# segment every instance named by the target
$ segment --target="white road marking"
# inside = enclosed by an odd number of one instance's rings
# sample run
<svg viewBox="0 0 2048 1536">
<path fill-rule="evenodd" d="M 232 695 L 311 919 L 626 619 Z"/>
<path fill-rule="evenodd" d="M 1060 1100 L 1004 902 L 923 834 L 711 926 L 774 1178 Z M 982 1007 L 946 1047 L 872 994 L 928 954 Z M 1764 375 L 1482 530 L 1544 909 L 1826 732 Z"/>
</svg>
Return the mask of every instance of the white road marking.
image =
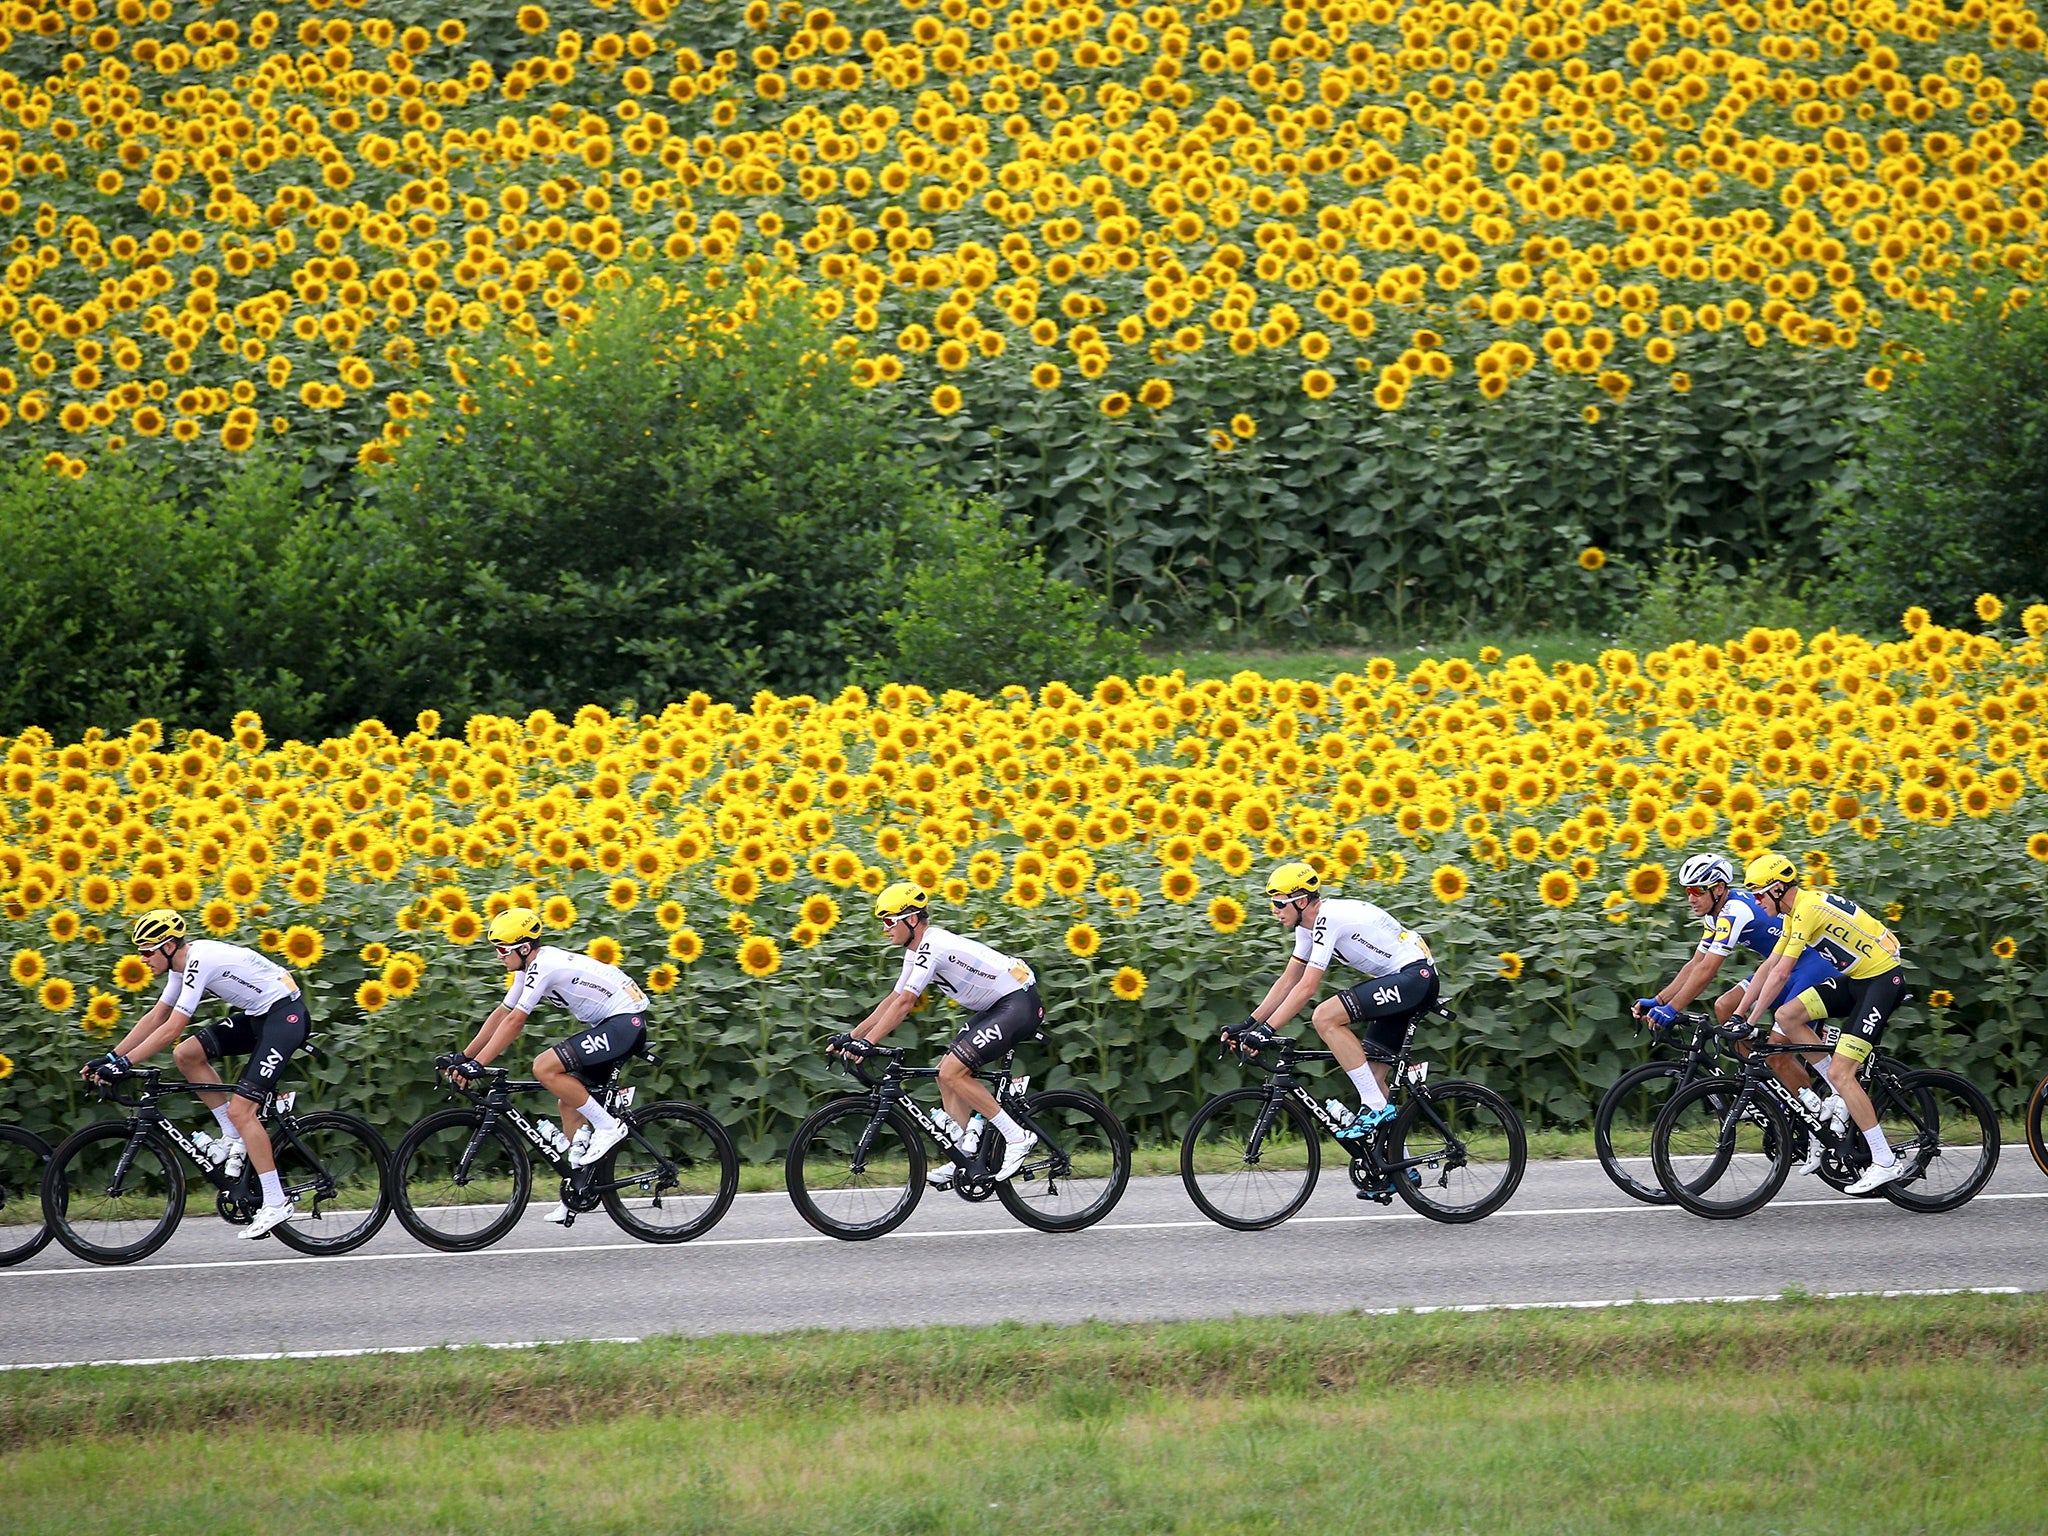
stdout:
<svg viewBox="0 0 2048 1536">
<path fill-rule="evenodd" d="M 467 1349 L 518 1350 L 582 1343 L 635 1345 L 647 1341 L 634 1335 L 580 1340 L 563 1339 L 398 1346 L 10 1364 L 0 1364 L 0 1372 L 41 1371 L 112 1367 L 138 1367 L 206 1363 L 275 1362 L 289 1360 L 344 1359 L 459 1351 Z M 1344 1315 L 1384 1317 L 1446 1313 L 1468 1314 L 1538 1310 L 1600 1310 L 1647 1306 L 1784 1302 L 1791 1293 L 1772 1293 L 1470 1303 L 1352 1309 Z M 2027 1294 L 2021 1286 L 1914 1288 L 1796 1293 L 1814 1299 L 1888 1298 Z"/>
<path fill-rule="evenodd" d="M 486 1248 L 475 1252 L 454 1253 L 425 1249 L 390 1252 L 138 1264 L 126 1266 L 76 1266 L 20 1269 L 0 1273 L 0 1285 L 55 1276 L 119 1277 L 169 1272 L 311 1265 L 461 1260 L 591 1253 L 611 1251 L 649 1253 L 661 1246 L 634 1242 Z M 1683 1215 L 1677 1207 L 1631 1202 L 1617 1205 L 1502 1210 L 1490 1218 L 1561 1218 L 1608 1215 Z M 1203 1218 L 1142 1222 L 1103 1222 L 1080 1233 L 1064 1234 L 1068 1240 L 1096 1234 L 1166 1230 L 1207 1230 L 1223 1235 L 1238 1235 Z M 1008 1237 L 1038 1238 L 1042 1235 L 1020 1225 L 997 1228 L 899 1231 L 888 1236 L 893 1240 L 939 1240 Z M 698 1239 L 686 1246 L 691 1249 L 755 1247 L 829 1243 L 837 1240 L 816 1232 L 777 1236 Z M 1315 1224 L 1359 1224 L 1424 1221 L 1418 1212 L 1388 1211 L 1337 1216 L 1297 1216 L 1273 1230 Z M 1842 1211 L 1884 1211 L 1898 1209 L 1885 1200 L 1833 1198 L 1773 1202 L 1766 1210 L 1821 1207 Z M 1972 1203 L 2048 1199 L 2048 1190 L 1981 1194 Z"/>
</svg>

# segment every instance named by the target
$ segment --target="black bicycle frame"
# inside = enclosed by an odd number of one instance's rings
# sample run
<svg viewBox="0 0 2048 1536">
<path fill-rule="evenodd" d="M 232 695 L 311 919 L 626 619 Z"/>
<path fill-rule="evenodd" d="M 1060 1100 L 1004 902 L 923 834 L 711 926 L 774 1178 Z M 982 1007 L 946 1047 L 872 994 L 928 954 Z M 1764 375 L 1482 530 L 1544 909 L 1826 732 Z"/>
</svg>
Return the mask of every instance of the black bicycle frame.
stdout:
<svg viewBox="0 0 2048 1536">
<path fill-rule="evenodd" d="M 888 1064 L 880 1077 L 870 1075 L 856 1058 L 846 1062 L 849 1073 L 871 1091 L 871 1115 L 856 1144 L 851 1172 L 864 1173 L 866 1157 L 891 1107 L 901 1103 L 913 1110 L 911 1117 L 926 1138 L 965 1173 L 974 1174 L 973 1162 L 992 1146 L 986 1134 L 973 1154 L 964 1154 L 935 1128 L 922 1105 L 908 1095 L 905 1085 L 911 1081 L 938 1078 L 937 1067 L 904 1067 L 902 1059 L 908 1048 L 872 1047 L 870 1053 L 887 1058 Z M 1014 1088 L 1014 1050 L 1004 1056 L 998 1071 L 976 1070 L 973 1076 L 989 1086 L 998 1104 L 1040 1137 L 1040 1144 L 1051 1157 L 1056 1170 L 1065 1168 L 1068 1155 L 1053 1141 L 1042 1125 L 1032 1119 Z"/>
<path fill-rule="evenodd" d="M 655 1169 L 604 1184 L 587 1183 L 594 1170 L 570 1167 L 565 1156 L 542 1133 L 537 1123 L 523 1114 L 511 1100 L 514 1093 L 550 1091 L 536 1080 L 511 1080 L 506 1069 L 485 1068 L 488 1085 L 480 1091 L 462 1083 L 456 1090 L 481 1111 L 481 1118 L 455 1169 L 455 1185 L 466 1186 L 474 1160 L 501 1118 L 513 1125 L 540 1155 L 542 1161 L 583 1195 L 595 1195 L 641 1185 L 673 1175 L 676 1166 L 641 1136 L 637 1127 L 628 1123 L 628 1138 L 656 1159 Z M 591 1095 L 617 1090 L 620 1071 L 616 1066 L 609 1080 Z"/>
<path fill-rule="evenodd" d="M 195 1166 L 206 1181 L 223 1193 L 231 1191 L 240 1176 L 231 1181 L 217 1165 L 211 1163 L 158 1103 L 164 1095 L 199 1095 L 208 1091 L 233 1092 L 231 1085 L 189 1082 L 162 1083 L 162 1069 L 150 1068 L 131 1074 L 140 1079 L 139 1097 L 124 1098 L 111 1084 L 100 1084 L 102 1098 L 128 1109 L 128 1136 L 107 1191 L 110 1198 L 118 1198 L 141 1141 L 154 1129 L 162 1134 Z M 332 1175 L 297 1135 L 296 1118 L 283 1106 L 296 1098 L 296 1091 L 281 1095 L 272 1090 L 258 1103 L 258 1118 L 274 1115 L 274 1125 L 266 1125 L 266 1132 L 290 1145 L 315 1171 L 317 1181 L 314 1190 L 316 1200 L 331 1197 L 338 1188 Z"/>
<path fill-rule="evenodd" d="M 1301 1061 L 1335 1061 L 1333 1052 L 1301 1050 L 1281 1041 L 1277 1061 L 1271 1066 L 1253 1054 L 1241 1058 L 1267 1075 L 1264 1104 L 1247 1140 L 1245 1161 L 1255 1165 L 1265 1135 L 1277 1118 L 1277 1103 L 1284 1094 L 1302 1107 L 1322 1131 L 1377 1175 L 1390 1176 L 1408 1169 L 1450 1160 L 1454 1165 L 1463 1157 L 1463 1143 L 1436 1113 L 1425 1083 L 1413 1075 L 1407 1039 L 1400 1051 L 1379 1058 L 1389 1063 L 1390 1104 L 1398 1093 L 1413 1098 L 1434 1128 L 1451 1144 L 1449 1154 L 1393 1160 L 1380 1157 L 1375 1138 L 1367 1138 L 1355 1148 L 1337 1137 L 1342 1127 L 1312 1095 L 1292 1069 Z M 1411 1041 L 1415 1029 L 1412 1024 L 1408 1033 Z"/>
</svg>

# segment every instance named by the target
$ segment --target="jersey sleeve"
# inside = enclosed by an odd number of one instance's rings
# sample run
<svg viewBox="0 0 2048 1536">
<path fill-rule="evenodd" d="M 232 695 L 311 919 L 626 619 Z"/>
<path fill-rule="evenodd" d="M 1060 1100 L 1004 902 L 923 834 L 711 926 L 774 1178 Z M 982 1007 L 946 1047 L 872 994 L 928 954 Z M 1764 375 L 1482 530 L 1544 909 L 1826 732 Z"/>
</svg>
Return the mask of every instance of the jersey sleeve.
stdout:
<svg viewBox="0 0 2048 1536">
<path fill-rule="evenodd" d="M 1304 962 L 1308 960 L 1316 931 L 1306 926 L 1297 926 L 1294 937 L 1293 958 Z"/>
<path fill-rule="evenodd" d="M 1336 929 L 1326 915 L 1319 917 L 1310 937 L 1306 953 L 1300 955 L 1309 969 L 1327 971 L 1332 961 L 1336 940 Z"/>
<path fill-rule="evenodd" d="M 1812 909 L 1807 900 L 1808 892 L 1800 892 L 1791 911 L 1785 914 L 1777 943 L 1771 952 L 1772 957 L 1797 954 L 1808 943 L 1810 926 L 1806 916 Z"/>
<path fill-rule="evenodd" d="M 1727 955 L 1739 947 L 1755 947 L 1751 942 L 1751 930 L 1758 925 L 1757 913 L 1745 902 L 1730 902 L 1724 909 L 1717 924 L 1717 941 L 1723 946 L 1719 952 Z"/>
<path fill-rule="evenodd" d="M 507 991 L 503 1006 L 508 1012 L 515 1011 L 531 1014 L 537 1006 L 545 990 L 545 984 L 538 966 L 535 965 L 515 975 Z"/>
<path fill-rule="evenodd" d="M 188 979 L 197 984 L 199 965 L 197 959 L 191 959 L 183 970 L 168 971 L 164 990 L 159 999 L 159 1005 L 167 1007 L 169 1013 L 185 1013 L 188 1017 L 196 1012 L 203 990 L 188 1000 L 185 995 Z"/>
<path fill-rule="evenodd" d="M 1725 915 L 1718 914 L 1702 921 L 1702 934 L 1695 953 L 1726 956 L 1732 952 L 1732 945 L 1729 936 L 1732 925 Z"/>
<path fill-rule="evenodd" d="M 934 978 L 935 966 L 930 944 L 925 942 L 906 952 L 895 991 L 921 997 Z"/>
</svg>

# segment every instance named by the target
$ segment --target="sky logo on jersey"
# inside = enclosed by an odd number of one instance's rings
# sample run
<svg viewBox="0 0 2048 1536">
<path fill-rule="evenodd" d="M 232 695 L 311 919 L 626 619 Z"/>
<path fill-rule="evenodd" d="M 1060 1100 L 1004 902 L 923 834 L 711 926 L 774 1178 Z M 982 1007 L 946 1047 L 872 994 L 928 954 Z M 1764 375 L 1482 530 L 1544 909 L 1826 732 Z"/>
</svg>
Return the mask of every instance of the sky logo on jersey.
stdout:
<svg viewBox="0 0 2048 1536">
<path fill-rule="evenodd" d="M 579 1048 L 586 1054 L 595 1055 L 609 1052 L 609 1034 L 590 1033 L 585 1035 L 579 1043 Z"/>
</svg>

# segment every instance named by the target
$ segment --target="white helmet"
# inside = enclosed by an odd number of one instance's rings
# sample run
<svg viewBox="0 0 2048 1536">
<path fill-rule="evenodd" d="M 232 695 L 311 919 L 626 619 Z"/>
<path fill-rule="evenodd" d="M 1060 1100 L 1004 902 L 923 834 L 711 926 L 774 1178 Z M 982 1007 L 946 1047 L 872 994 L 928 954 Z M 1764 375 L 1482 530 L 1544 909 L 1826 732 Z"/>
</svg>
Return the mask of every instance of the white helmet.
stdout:
<svg viewBox="0 0 2048 1536">
<path fill-rule="evenodd" d="M 1687 859 L 1680 869 L 1679 882 L 1682 887 L 1709 887 L 1717 883 L 1732 885 L 1736 876 L 1733 866 L 1725 856 L 1717 853 L 1701 853 Z"/>
</svg>

